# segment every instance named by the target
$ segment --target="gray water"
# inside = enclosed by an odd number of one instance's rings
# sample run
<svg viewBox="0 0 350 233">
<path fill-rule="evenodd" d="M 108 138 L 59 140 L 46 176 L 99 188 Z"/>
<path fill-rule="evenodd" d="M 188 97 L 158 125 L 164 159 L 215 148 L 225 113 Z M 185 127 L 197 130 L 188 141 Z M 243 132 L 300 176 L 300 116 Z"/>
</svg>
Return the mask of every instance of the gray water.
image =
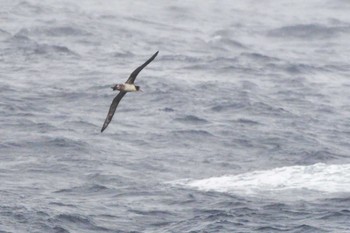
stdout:
<svg viewBox="0 0 350 233">
<path fill-rule="evenodd" d="M 350 232 L 350 20 L 350 4 L 348 0 L 238 1 L 126 1 L 79 1 L 0 0 L 0 228 L 0 233 L 43 232 L 77 233 L 95 232 Z M 136 80 L 144 92 L 127 94 L 121 102 L 112 121 L 103 134 L 99 133 L 115 93 L 110 89 L 113 84 L 125 82 L 130 73 L 159 49 L 159 56 L 142 71 Z"/>
</svg>

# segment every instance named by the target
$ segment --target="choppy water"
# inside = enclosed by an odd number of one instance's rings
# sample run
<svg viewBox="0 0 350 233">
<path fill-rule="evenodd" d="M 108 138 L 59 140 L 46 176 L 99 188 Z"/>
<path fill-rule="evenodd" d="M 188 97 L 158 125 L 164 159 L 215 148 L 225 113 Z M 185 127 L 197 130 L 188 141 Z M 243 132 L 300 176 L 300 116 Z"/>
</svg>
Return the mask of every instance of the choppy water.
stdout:
<svg viewBox="0 0 350 233">
<path fill-rule="evenodd" d="M 313 232 L 350 232 L 350 40 L 350 3 L 344 0 L 248 1 L 79 1 L 1 0 L 0 19 L 0 232 L 8 233 L 35 232 Z M 102 135 L 100 131 L 114 94 L 109 87 L 117 82 L 124 82 L 132 70 L 158 50 L 160 55 L 136 79 L 145 92 L 128 94 L 122 101 L 112 122 Z"/>
</svg>

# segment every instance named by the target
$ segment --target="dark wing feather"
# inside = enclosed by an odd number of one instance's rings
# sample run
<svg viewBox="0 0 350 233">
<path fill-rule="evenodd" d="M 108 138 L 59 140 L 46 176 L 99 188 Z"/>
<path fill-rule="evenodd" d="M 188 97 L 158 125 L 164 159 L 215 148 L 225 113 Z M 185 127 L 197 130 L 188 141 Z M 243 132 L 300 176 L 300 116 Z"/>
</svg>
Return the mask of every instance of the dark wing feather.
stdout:
<svg viewBox="0 0 350 233">
<path fill-rule="evenodd" d="M 106 129 L 108 125 L 111 121 L 118 105 L 120 101 L 126 93 L 127 92 L 121 91 L 113 100 L 111 105 L 109 111 L 102 128 L 101 131 L 101 133 Z"/>
<path fill-rule="evenodd" d="M 151 62 L 153 61 L 156 56 L 157 56 L 159 51 L 157 51 L 152 57 L 147 60 L 144 64 L 140 66 L 132 72 L 130 76 L 126 82 L 127 83 L 129 84 L 133 84 L 137 76 L 141 70 L 145 67 Z"/>
</svg>

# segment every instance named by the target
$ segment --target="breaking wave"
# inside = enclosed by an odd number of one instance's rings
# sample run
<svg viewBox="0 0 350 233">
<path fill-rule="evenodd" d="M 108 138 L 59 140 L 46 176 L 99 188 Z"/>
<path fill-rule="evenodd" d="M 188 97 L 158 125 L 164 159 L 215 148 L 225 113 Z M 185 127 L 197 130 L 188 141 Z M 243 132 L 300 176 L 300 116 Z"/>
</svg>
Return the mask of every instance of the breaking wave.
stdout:
<svg viewBox="0 0 350 233">
<path fill-rule="evenodd" d="M 212 191 L 235 194 L 255 196 L 256 195 L 264 196 L 264 194 L 271 196 L 277 196 L 281 194 L 299 194 L 298 197 L 302 198 L 306 195 L 315 194 L 330 194 L 350 192 L 350 164 L 334 165 L 329 165 L 322 163 L 318 163 L 310 166 L 294 166 L 275 168 L 270 170 L 260 171 L 256 171 L 235 175 L 227 175 L 219 177 L 213 177 L 205 179 L 193 180 L 185 180 L 175 181 L 174 184 L 181 185 L 203 191 Z"/>
</svg>

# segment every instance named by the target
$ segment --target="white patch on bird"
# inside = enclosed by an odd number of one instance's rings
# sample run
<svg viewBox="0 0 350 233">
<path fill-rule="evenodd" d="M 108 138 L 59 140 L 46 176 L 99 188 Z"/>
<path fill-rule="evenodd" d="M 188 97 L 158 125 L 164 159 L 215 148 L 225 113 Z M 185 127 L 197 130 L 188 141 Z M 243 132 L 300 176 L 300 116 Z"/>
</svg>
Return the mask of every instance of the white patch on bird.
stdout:
<svg viewBox="0 0 350 233">
<path fill-rule="evenodd" d="M 124 84 L 124 91 L 129 92 L 136 92 L 137 90 L 134 84 Z"/>
</svg>

